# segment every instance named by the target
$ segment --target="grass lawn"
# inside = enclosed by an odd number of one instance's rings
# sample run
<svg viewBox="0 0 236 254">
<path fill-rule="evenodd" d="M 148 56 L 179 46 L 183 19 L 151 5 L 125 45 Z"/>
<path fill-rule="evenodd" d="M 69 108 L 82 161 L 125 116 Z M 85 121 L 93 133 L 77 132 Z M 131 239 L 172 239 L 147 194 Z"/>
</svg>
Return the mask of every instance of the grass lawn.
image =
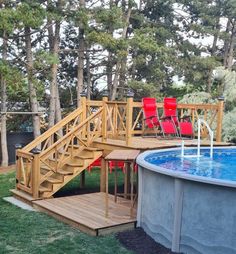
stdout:
<svg viewBox="0 0 236 254">
<path fill-rule="evenodd" d="M 58 254 L 63 253 L 74 254 L 72 253 L 81 254 L 98 254 L 113 253 L 126 254 L 131 253 L 122 246 L 120 244 L 114 235 L 110 235 L 102 237 L 93 237 L 83 233 L 44 214 L 39 212 L 35 212 L 27 211 L 5 202 L 2 198 L 11 195 L 9 190 L 15 187 L 15 173 L 9 173 L 7 174 L 0 174 L 0 254 L 8 253 L 27 254 L 39 254 L 43 253 L 47 254 L 52 253 Z M 93 170 L 90 176 L 87 172 L 87 183 L 86 188 L 93 188 L 98 186 L 99 170 Z M 62 192 L 68 193 L 78 186 L 79 182 L 77 178 L 68 185 L 64 187 Z M 111 181 L 114 177 L 110 177 Z"/>
</svg>

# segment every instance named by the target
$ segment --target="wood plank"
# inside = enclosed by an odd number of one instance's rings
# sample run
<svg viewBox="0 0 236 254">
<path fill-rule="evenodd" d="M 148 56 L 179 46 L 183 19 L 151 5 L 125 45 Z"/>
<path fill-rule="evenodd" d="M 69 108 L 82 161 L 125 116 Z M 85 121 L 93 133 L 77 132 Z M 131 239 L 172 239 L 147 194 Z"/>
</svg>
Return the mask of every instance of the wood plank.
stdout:
<svg viewBox="0 0 236 254">
<path fill-rule="evenodd" d="M 114 150 L 104 158 L 106 159 L 104 160 L 111 160 L 128 161 L 134 161 L 139 154 L 140 152 L 140 150 Z"/>
<path fill-rule="evenodd" d="M 44 211 L 60 220 L 78 227 L 84 232 L 95 235 L 100 234 L 105 234 L 122 230 L 135 227 L 136 219 L 130 219 L 130 201 L 121 202 L 125 199 L 119 197 L 117 203 L 114 202 L 114 196 L 109 194 L 109 216 L 107 219 L 105 216 L 105 193 L 96 193 L 80 195 L 35 201 L 33 202 L 34 206 L 40 210 Z"/>
<path fill-rule="evenodd" d="M 95 146 L 99 148 L 101 148 L 112 151 L 112 150 L 117 149 L 129 150 L 130 149 L 137 149 L 143 151 L 155 149 L 162 149 L 180 147 L 182 139 L 166 139 L 162 138 L 146 137 L 132 137 L 131 142 L 129 146 L 126 145 L 124 140 L 114 139 L 107 139 L 106 141 L 102 142 L 101 138 L 96 139 L 96 141 L 92 144 Z M 185 142 L 185 146 L 190 147 L 196 147 L 197 145 L 197 139 L 184 139 Z M 214 146 L 226 146 L 233 145 L 230 143 L 222 142 L 218 142 L 214 141 Z M 206 140 L 202 140 L 201 143 L 202 146 L 210 146 L 210 141 Z"/>
</svg>

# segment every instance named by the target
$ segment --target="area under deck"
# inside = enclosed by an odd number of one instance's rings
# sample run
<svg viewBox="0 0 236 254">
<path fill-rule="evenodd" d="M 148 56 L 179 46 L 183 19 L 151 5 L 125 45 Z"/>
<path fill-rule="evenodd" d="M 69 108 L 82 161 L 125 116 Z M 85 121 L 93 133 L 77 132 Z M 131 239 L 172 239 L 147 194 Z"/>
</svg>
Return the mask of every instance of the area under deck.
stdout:
<svg viewBox="0 0 236 254">
<path fill-rule="evenodd" d="M 82 231 L 91 235 L 102 235 L 135 228 L 136 223 L 136 210 L 134 207 L 132 218 L 130 215 L 130 201 L 122 198 L 118 198 L 118 200 L 115 204 L 113 195 L 109 195 L 109 213 L 107 219 L 105 216 L 105 193 L 100 192 L 98 193 L 70 196 L 58 198 L 41 200 L 33 201 L 34 207 L 41 211 L 45 212 L 50 215 L 62 221 L 78 228 Z"/>
</svg>

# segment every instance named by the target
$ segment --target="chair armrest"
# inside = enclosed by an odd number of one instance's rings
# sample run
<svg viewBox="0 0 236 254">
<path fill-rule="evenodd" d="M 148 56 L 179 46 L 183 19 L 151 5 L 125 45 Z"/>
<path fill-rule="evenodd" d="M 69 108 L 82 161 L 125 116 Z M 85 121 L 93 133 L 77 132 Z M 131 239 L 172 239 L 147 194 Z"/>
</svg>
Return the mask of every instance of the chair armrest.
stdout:
<svg viewBox="0 0 236 254">
<path fill-rule="evenodd" d="M 144 118 L 144 120 L 151 119 L 155 117 L 158 118 L 157 115 L 153 115 L 155 116 L 149 116 L 151 117 Z"/>
<path fill-rule="evenodd" d="M 174 115 L 172 116 L 163 116 L 159 119 L 163 120 L 168 119 L 172 119 L 172 118 L 177 116 Z"/>
<path fill-rule="evenodd" d="M 191 117 L 192 116 L 186 115 L 180 118 L 181 119 L 185 120 L 186 119 L 190 119 Z"/>
</svg>

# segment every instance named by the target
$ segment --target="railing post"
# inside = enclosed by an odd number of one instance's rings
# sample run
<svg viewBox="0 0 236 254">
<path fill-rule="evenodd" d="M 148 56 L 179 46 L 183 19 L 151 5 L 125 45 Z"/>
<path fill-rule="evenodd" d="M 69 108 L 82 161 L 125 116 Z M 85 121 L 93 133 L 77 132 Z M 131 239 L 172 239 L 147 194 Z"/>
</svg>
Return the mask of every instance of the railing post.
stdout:
<svg viewBox="0 0 236 254">
<path fill-rule="evenodd" d="M 109 94 L 105 93 L 104 92 L 102 100 L 103 102 L 103 106 L 102 121 L 102 142 L 106 141 L 107 137 L 107 113 L 106 106 L 108 99 L 108 95 Z"/>
<path fill-rule="evenodd" d="M 33 155 L 34 154 L 33 158 L 32 179 L 32 184 L 33 198 L 38 198 L 39 196 L 39 190 L 40 174 L 40 159 L 39 161 L 40 150 L 36 148 L 32 150 Z"/>
<path fill-rule="evenodd" d="M 133 99 L 134 93 L 130 91 L 127 94 L 127 98 L 126 115 L 126 145 L 129 146 L 131 144 L 132 132 L 133 114 Z"/>
<path fill-rule="evenodd" d="M 83 92 L 79 95 L 81 96 L 80 103 L 81 103 L 80 105 L 82 109 L 82 117 L 81 122 L 85 121 L 87 117 L 86 106 L 87 106 L 86 103 L 87 105 L 86 101 L 87 103 L 86 98 L 86 94 L 87 93 Z M 84 127 L 82 131 L 82 137 L 85 138 L 86 138 L 86 127 Z"/>
<path fill-rule="evenodd" d="M 16 153 L 15 151 L 16 155 L 15 153 L 16 165 L 16 188 L 18 188 L 18 185 L 20 182 L 21 177 L 20 160 L 19 156 L 17 154 L 17 150 L 22 148 L 22 145 L 20 144 L 15 144 L 15 149 Z"/>
<path fill-rule="evenodd" d="M 222 140 L 222 123 L 223 119 L 224 103 L 224 97 L 222 96 L 223 97 L 219 97 L 218 100 L 219 100 L 218 105 L 217 122 L 216 139 L 217 142 L 221 142 Z"/>
</svg>

